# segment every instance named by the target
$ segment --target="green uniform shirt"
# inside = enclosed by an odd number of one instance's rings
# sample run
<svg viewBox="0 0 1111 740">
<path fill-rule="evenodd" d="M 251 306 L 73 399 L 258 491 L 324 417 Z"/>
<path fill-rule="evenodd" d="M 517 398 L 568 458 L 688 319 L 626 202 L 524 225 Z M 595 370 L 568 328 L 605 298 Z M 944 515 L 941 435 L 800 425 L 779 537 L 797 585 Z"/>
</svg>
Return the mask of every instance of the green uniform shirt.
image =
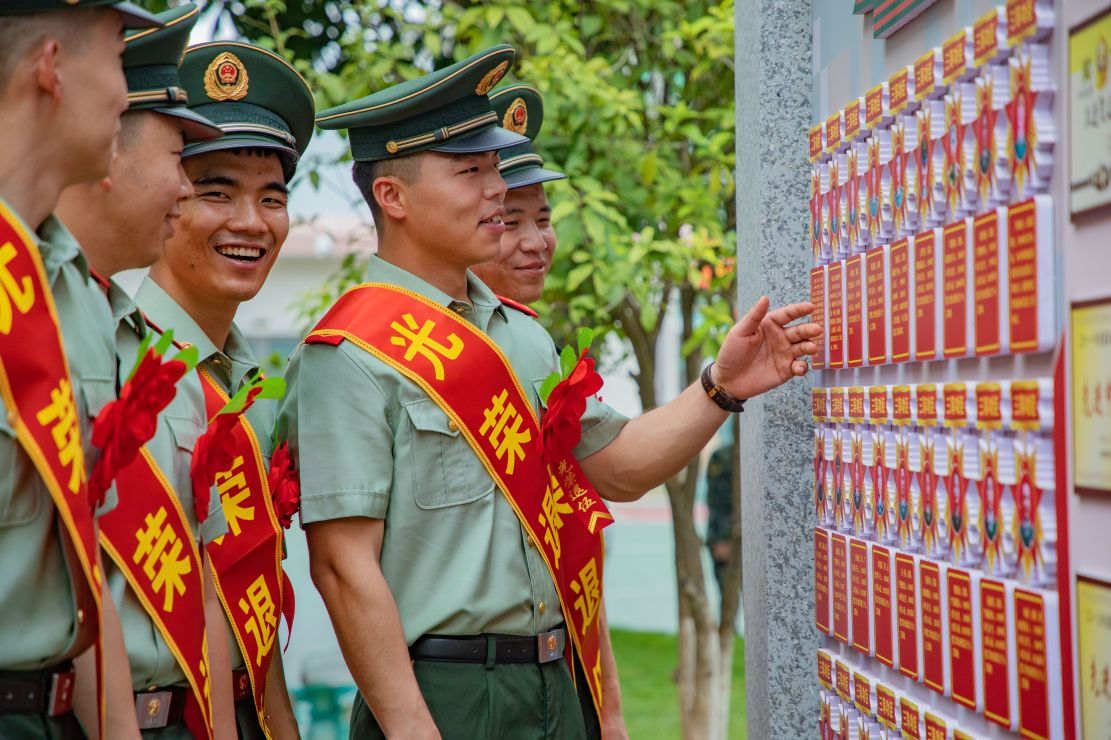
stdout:
<svg viewBox="0 0 1111 740">
<path fill-rule="evenodd" d="M 0 564 L 0 670 L 31 670 L 55 663 L 72 644 L 76 633 L 74 590 L 60 539 L 64 532 L 47 487 L 24 450 L 5 414 L 0 414 Z M 104 298 L 89 280 L 88 266 L 74 238 L 53 215 L 44 222 L 38 232 L 38 246 L 56 306 L 80 420 L 87 470 L 93 469 L 97 456 L 91 442 L 92 419 L 116 396 L 116 363 L 112 322 Z M 101 514 L 114 504 L 114 490 L 110 490 Z"/>
<path fill-rule="evenodd" d="M 147 276 L 140 286 L 135 297 L 135 302 L 157 326 L 163 329 L 173 328 L 175 341 L 197 347 L 199 360 L 198 367 L 204 367 L 229 395 L 233 395 L 261 369 L 241 331 L 233 323 L 223 350 L 218 349 L 191 316 L 155 282 Z M 272 452 L 272 431 L 275 413 L 274 401 L 263 399 L 255 402 L 245 414 L 256 435 L 261 453 L 267 466 Z M 166 413 L 179 419 L 190 418 L 207 419 L 199 378 L 189 411 L 179 407 L 177 398 Z M 233 671 L 244 666 L 242 655 L 229 623 L 228 628 L 229 650 Z M 213 500 L 219 502 L 219 496 L 214 493 Z"/>
<path fill-rule="evenodd" d="M 279 405 L 278 437 L 288 438 L 301 478 L 301 525 L 353 516 L 386 520 L 380 566 L 395 598 L 409 644 L 425 633 L 463 635 L 493 633 L 525 635 L 543 632 L 563 622 L 557 591 L 539 552 L 531 544 L 514 511 L 463 437 L 449 426 L 449 419 L 418 386 L 350 342 L 334 346 L 320 344 L 302 345 L 294 354 L 287 372 L 288 391 Z M 559 365 L 555 346 L 546 332 L 526 314 L 504 306 L 485 285 L 468 273 L 470 305 L 458 302 L 421 279 L 376 257 L 370 258 L 367 280 L 404 287 L 457 311 L 495 341 L 507 357 L 534 407 L 539 410 L 538 387 Z M 581 459 L 606 446 L 628 420 L 610 408 L 592 400 L 583 419 L 583 437 L 574 454 Z"/>
<path fill-rule="evenodd" d="M 227 533 L 227 525 L 219 497 L 211 497 L 207 519 L 199 528 L 196 519 L 190 473 L 192 453 L 196 441 L 206 428 L 202 391 L 198 374 L 190 371 L 177 383 L 177 395 L 159 416 L 155 436 L 146 444 L 146 448 L 175 491 L 195 539 L 206 542 Z M 106 568 L 110 590 L 118 609 L 131 668 L 133 686 L 136 690 L 185 683 L 186 677 L 159 631 L 120 571 L 106 558 Z M 116 347 L 122 385 L 137 361 L 139 347 L 148 330 L 142 314 L 118 284 L 110 283 L 107 295 L 116 327 Z"/>
</svg>

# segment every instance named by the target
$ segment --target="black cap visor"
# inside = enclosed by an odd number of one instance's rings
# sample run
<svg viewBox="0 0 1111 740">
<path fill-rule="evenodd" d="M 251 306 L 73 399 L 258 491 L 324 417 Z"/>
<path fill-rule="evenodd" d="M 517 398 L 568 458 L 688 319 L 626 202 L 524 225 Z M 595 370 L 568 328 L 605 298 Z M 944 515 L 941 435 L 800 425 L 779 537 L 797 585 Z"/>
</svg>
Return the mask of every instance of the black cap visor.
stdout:
<svg viewBox="0 0 1111 740">
<path fill-rule="evenodd" d="M 224 132 L 213 122 L 184 106 L 150 108 L 145 110 L 175 118 L 181 126 L 185 139 L 186 144 L 204 142 L 224 137 Z"/>
<path fill-rule="evenodd" d="M 458 154 L 468 154 L 500 150 L 528 142 L 528 138 L 497 126 L 491 126 L 473 134 L 451 139 L 429 149 L 433 151 Z"/>
<path fill-rule="evenodd" d="M 282 161 L 286 182 L 290 181 L 295 173 L 296 165 L 299 159 L 299 153 L 290 146 L 270 137 L 260 134 L 238 133 L 225 133 L 223 137 L 193 144 L 188 144 L 182 154 L 183 158 L 211 152 L 233 149 L 265 149 L 275 151 Z"/>
<path fill-rule="evenodd" d="M 526 167 L 501 174 L 509 190 L 525 187 L 550 181 L 559 180 L 568 178 L 565 174 L 539 167 Z"/>
<path fill-rule="evenodd" d="M 131 29 L 140 29 L 161 27 L 163 24 L 156 16 L 130 2 L 123 1 L 119 2 L 113 2 L 110 7 L 120 12 L 123 17 L 125 27 Z"/>
</svg>

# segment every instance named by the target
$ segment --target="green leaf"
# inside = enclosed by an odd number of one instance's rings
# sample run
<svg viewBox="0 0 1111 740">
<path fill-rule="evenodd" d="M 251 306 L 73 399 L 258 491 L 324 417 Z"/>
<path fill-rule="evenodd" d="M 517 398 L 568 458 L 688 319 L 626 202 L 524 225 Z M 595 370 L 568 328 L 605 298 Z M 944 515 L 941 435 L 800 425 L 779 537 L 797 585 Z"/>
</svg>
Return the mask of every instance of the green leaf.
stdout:
<svg viewBox="0 0 1111 740">
<path fill-rule="evenodd" d="M 642 182 L 647 186 L 652 185 L 655 180 L 657 169 L 658 157 L 655 149 L 652 149 L 642 158 L 640 168 L 640 174 Z"/>
<path fill-rule="evenodd" d="M 217 414 L 238 413 L 243 410 L 250 392 L 253 388 L 258 387 L 262 389 L 256 398 L 277 400 L 285 396 L 286 384 L 283 378 L 277 377 L 257 378 L 242 387 Z"/>
<path fill-rule="evenodd" d="M 591 274 L 593 271 L 593 263 L 586 263 L 577 266 L 568 272 L 566 289 L 569 291 L 574 291 L 580 287 Z"/>
<path fill-rule="evenodd" d="M 510 24 L 519 32 L 523 34 L 527 33 L 536 25 L 534 19 L 527 9 L 517 6 L 506 8 L 505 14 Z"/>
<path fill-rule="evenodd" d="M 546 405 L 553 389 L 562 379 L 560 373 L 555 372 L 546 377 L 539 390 L 539 395 L 542 402 Z"/>
<path fill-rule="evenodd" d="M 192 371 L 197 365 L 199 358 L 199 353 L 196 347 L 191 345 L 181 350 L 175 355 L 173 359 L 182 362 L 186 364 L 186 372 Z"/>
<path fill-rule="evenodd" d="M 595 335 L 594 330 L 588 327 L 579 327 L 577 334 L 577 344 L 579 357 L 580 356 L 589 349 L 593 341 Z"/>
<path fill-rule="evenodd" d="M 569 345 L 565 345 L 560 355 L 560 365 L 562 377 L 565 378 L 569 377 L 578 361 L 578 357 L 573 348 Z"/>
</svg>

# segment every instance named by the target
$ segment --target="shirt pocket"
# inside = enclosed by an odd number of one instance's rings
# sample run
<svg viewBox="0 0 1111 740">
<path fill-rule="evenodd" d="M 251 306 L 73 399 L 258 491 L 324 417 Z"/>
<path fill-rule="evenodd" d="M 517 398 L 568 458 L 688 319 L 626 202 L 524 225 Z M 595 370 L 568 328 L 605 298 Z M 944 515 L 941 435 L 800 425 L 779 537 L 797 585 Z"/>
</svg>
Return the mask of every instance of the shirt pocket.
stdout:
<svg viewBox="0 0 1111 740">
<path fill-rule="evenodd" d="M 25 525 L 32 521 L 39 515 L 48 493 L 29 457 L 25 454 L 13 428 L 6 419 L 6 408 L 0 406 L 0 438 L 0 529 Z"/>
<path fill-rule="evenodd" d="M 163 420 L 168 428 L 174 446 L 172 479 L 175 486 L 181 481 L 190 481 L 190 471 L 193 451 L 197 441 L 203 432 L 202 426 L 193 418 L 169 416 L 164 416 Z M 185 503 L 192 503 L 192 488 L 186 491 L 178 491 L 179 498 Z"/>
<path fill-rule="evenodd" d="M 417 506 L 423 509 L 436 509 L 473 502 L 492 494 L 495 485 L 475 453 L 454 422 L 430 399 L 405 403 L 404 409 L 409 421 L 412 444 L 410 458 L 413 494 Z"/>
<path fill-rule="evenodd" d="M 96 419 L 106 405 L 117 399 L 115 379 L 111 378 L 81 377 L 80 382 L 81 401 L 84 407 L 85 415 L 82 419 L 82 434 L 87 448 L 91 446 L 92 420 Z M 92 464 L 88 461 L 90 471 L 92 468 Z"/>
</svg>

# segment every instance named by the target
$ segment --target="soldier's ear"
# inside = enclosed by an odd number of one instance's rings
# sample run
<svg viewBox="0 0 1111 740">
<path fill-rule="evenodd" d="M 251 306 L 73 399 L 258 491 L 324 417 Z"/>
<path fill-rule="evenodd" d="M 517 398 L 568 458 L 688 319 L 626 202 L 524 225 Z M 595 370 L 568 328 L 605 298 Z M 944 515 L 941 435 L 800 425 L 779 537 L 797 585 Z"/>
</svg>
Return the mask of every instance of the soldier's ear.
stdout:
<svg viewBox="0 0 1111 740">
<path fill-rule="evenodd" d="M 37 44 L 31 54 L 36 83 L 41 91 L 51 96 L 56 103 L 60 101 L 62 93 L 62 81 L 58 66 L 60 57 L 61 48 L 59 42 L 55 39 L 47 37 Z"/>
<path fill-rule="evenodd" d="M 372 193 L 383 213 L 393 220 L 405 220 L 408 210 L 408 200 L 405 182 L 394 176 L 383 176 L 375 179 L 372 185 Z"/>
</svg>

